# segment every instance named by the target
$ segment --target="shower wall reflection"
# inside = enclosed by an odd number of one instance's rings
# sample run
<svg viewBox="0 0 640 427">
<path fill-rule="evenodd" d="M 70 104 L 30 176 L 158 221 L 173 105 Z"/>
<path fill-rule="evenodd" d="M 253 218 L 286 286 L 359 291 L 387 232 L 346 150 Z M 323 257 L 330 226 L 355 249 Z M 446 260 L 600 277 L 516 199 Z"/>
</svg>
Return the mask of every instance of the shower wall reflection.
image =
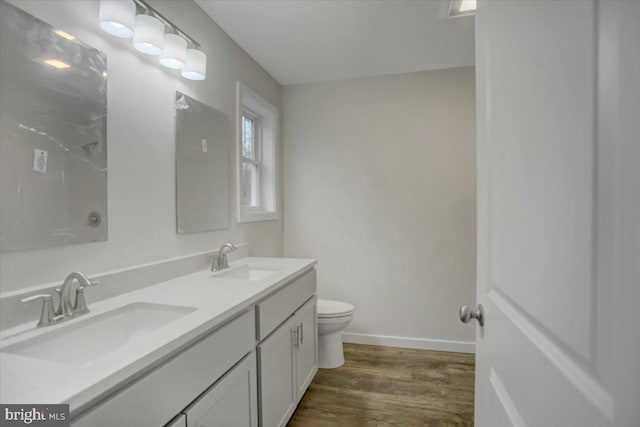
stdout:
<svg viewBox="0 0 640 427">
<path fill-rule="evenodd" d="M 103 240 L 107 240 L 107 162 L 106 107 L 107 68 L 105 54 L 81 42 L 72 35 L 45 23 L 2 0 L 0 6 L 0 248 L 5 252 Z"/>
</svg>

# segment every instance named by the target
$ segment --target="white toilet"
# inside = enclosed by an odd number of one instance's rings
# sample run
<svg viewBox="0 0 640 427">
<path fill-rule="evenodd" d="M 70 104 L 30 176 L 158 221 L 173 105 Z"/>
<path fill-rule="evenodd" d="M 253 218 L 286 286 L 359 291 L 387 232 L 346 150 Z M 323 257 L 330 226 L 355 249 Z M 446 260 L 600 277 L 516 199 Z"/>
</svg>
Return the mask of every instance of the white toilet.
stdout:
<svg viewBox="0 0 640 427">
<path fill-rule="evenodd" d="M 318 333 L 318 362 L 319 368 L 328 369 L 338 368 L 344 364 L 344 358 L 342 342 L 342 330 L 352 321 L 354 306 L 344 302 L 319 299 L 317 303 Z"/>
</svg>

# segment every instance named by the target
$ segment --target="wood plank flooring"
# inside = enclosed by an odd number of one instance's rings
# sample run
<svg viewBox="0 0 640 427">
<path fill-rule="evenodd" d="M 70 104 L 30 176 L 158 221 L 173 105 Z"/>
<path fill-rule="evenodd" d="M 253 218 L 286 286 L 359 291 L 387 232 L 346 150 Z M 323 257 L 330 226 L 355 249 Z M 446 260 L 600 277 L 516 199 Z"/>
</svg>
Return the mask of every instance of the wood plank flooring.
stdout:
<svg viewBox="0 0 640 427">
<path fill-rule="evenodd" d="M 473 426 L 474 384 L 475 357 L 471 354 L 453 353 L 350 344 L 344 344 L 346 364 L 335 370 L 319 370 L 289 423 L 288 427 L 408 426 Z"/>
</svg>

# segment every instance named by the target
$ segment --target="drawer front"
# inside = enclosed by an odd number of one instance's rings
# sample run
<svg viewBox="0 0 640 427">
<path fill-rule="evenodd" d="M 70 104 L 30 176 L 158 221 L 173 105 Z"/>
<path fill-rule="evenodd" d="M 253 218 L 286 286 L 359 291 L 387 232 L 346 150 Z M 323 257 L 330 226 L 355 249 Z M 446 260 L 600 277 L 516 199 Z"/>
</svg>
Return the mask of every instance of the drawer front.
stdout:
<svg viewBox="0 0 640 427">
<path fill-rule="evenodd" d="M 212 333 L 201 341 L 188 348 L 158 368 L 123 390 L 106 399 L 77 419 L 72 419 L 72 426 L 85 427 L 117 426 L 156 427 L 166 424 L 250 351 L 255 344 L 255 322 L 254 313 L 251 309 Z"/>
<path fill-rule="evenodd" d="M 297 279 L 256 305 L 256 336 L 259 341 L 263 340 L 267 336 L 273 331 L 291 315 L 316 292 L 316 271 L 313 269 Z"/>
</svg>

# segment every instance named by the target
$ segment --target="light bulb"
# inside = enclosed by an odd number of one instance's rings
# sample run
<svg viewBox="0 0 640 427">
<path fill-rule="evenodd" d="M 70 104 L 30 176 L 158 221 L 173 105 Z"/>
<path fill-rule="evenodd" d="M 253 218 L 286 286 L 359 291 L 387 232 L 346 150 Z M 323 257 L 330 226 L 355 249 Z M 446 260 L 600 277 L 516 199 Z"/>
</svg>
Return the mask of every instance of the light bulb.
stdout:
<svg viewBox="0 0 640 427">
<path fill-rule="evenodd" d="M 195 80 L 204 80 L 206 77 L 206 54 L 200 50 L 192 49 L 188 49 L 186 53 L 186 60 L 185 65 L 182 69 L 181 75 L 186 79 Z"/>
<path fill-rule="evenodd" d="M 180 36 L 175 34 L 167 33 L 164 37 L 164 43 L 162 52 L 159 61 L 162 65 L 172 69 L 180 69 L 184 67 L 186 62 L 187 42 L 185 39 Z"/>
<path fill-rule="evenodd" d="M 135 49 L 145 54 L 152 55 L 161 55 L 164 38 L 164 24 L 156 18 L 148 15 L 137 15 L 135 18 L 135 29 L 133 39 L 133 45 Z"/>
<path fill-rule="evenodd" d="M 133 35 L 135 23 L 136 6 L 133 0 L 100 0 L 99 14 L 100 28 L 104 31 L 112 35 L 123 38 L 129 38 Z"/>
</svg>

